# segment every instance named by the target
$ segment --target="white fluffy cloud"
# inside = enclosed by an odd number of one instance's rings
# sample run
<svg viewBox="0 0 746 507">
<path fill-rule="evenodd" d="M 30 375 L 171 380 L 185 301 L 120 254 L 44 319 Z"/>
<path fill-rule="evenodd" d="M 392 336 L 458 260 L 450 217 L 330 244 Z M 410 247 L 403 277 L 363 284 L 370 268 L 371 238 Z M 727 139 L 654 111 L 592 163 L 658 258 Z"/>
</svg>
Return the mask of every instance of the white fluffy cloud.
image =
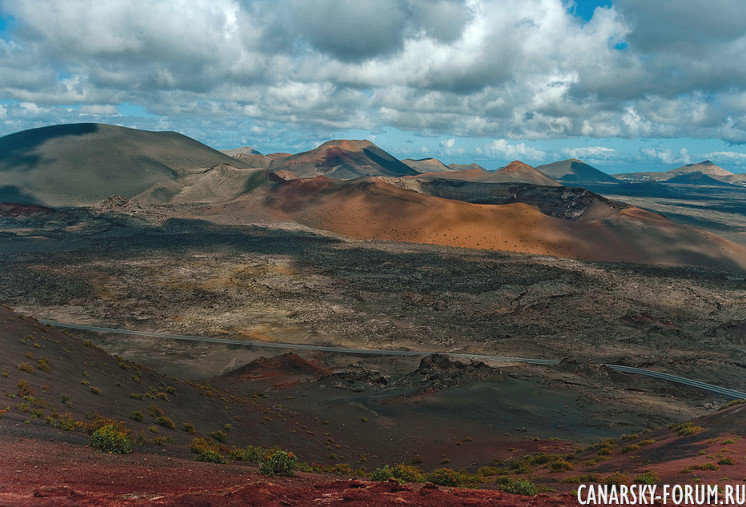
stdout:
<svg viewBox="0 0 746 507">
<path fill-rule="evenodd" d="M 678 150 L 674 150 L 670 148 L 666 148 L 660 145 L 649 148 L 640 148 L 640 154 L 642 159 L 651 159 L 658 160 L 666 164 L 686 164 L 693 163 L 688 148 L 682 148 Z"/>
<path fill-rule="evenodd" d="M 171 122 L 236 127 L 249 117 L 257 128 L 287 129 L 288 145 L 304 133 L 306 138 L 323 137 L 329 130 L 399 128 L 429 134 L 523 140 L 574 137 L 711 137 L 746 143 L 746 21 L 741 0 L 714 0 L 705 7 L 693 0 L 662 4 L 645 0 L 614 0 L 612 7 L 598 7 L 588 22 L 573 16 L 565 0 L 174 0 L 83 2 L 76 0 L 0 0 L 0 13 L 13 18 L 13 29 L 0 34 L 0 100 L 35 104 L 61 117 L 59 107 L 79 106 L 79 113 L 109 115 L 121 103 L 135 104 Z M 9 127 L 34 124 L 22 107 L 8 107 Z"/>
<path fill-rule="evenodd" d="M 744 153 L 729 151 L 727 152 L 719 151 L 717 152 L 712 152 L 705 155 L 705 158 L 709 159 L 735 163 L 743 165 L 742 164 L 746 163 L 746 153 Z"/>
<path fill-rule="evenodd" d="M 491 158 L 509 159 L 542 160 L 546 155 L 546 153 L 529 146 L 525 143 L 511 144 L 506 139 L 498 139 L 486 146 L 478 149 L 480 152 Z"/>
<path fill-rule="evenodd" d="M 595 146 L 593 147 L 588 147 L 566 148 L 562 149 L 561 153 L 572 158 L 593 160 L 604 159 L 611 157 L 616 153 L 616 150 L 612 148 L 600 146 Z"/>
</svg>

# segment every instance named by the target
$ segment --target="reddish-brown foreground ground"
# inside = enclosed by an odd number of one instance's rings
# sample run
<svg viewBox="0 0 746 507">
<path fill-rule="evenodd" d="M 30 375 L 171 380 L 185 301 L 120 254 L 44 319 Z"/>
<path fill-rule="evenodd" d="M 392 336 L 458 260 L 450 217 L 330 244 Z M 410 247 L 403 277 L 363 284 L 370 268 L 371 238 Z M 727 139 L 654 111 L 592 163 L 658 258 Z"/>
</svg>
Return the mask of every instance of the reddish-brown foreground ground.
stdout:
<svg viewBox="0 0 746 507">
<path fill-rule="evenodd" d="M 432 505 L 574 505 L 574 499 L 568 494 L 539 495 L 535 497 L 523 497 L 496 491 L 438 487 L 431 484 L 398 484 L 394 482 L 379 483 L 355 479 L 341 479 L 337 476 L 301 473 L 292 478 L 269 478 L 258 474 L 255 467 L 238 465 L 217 465 L 151 454 L 107 455 L 86 446 L 30 439 L 10 440 L 0 436 L 0 505 L 82 505 L 105 504 L 222 505 L 300 505 L 323 504 L 376 505 L 403 504 Z"/>
</svg>

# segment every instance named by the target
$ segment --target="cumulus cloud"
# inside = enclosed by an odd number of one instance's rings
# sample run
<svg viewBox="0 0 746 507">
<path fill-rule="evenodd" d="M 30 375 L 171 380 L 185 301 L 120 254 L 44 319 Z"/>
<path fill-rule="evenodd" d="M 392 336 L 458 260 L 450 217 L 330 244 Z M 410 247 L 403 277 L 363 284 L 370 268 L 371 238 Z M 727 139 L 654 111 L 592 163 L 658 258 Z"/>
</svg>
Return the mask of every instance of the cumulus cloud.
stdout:
<svg viewBox="0 0 746 507">
<path fill-rule="evenodd" d="M 640 154 L 642 159 L 656 159 L 666 164 L 688 164 L 692 163 L 692 159 L 687 148 L 682 148 L 678 150 L 674 150 L 670 148 L 666 148 L 661 145 L 657 145 L 649 148 L 640 148 Z"/>
<path fill-rule="evenodd" d="M 578 159 L 589 159 L 591 160 L 604 159 L 614 155 L 617 151 L 612 148 L 600 146 L 593 147 L 564 148 L 560 151 L 563 155 Z"/>
<path fill-rule="evenodd" d="M 661 4 L 644 0 L 615 0 L 610 7 L 598 7 L 588 21 L 573 15 L 565 0 L 207 0 L 174 0 L 83 2 L 76 0 L 0 0 L 0 15 L 14 18 L 13 28 L 0 36 L 0 101 L 33 104 L 61 117 L 58 107 L 75 107 L 79 114 L 112 115 L 99 105 L 135 104 L 173 124 L 223 124 L 223 129 L 255 127 L 284 130 L 289 145 L 304 134 L 308 140 L 337 129 L 377 130 L 392 127 L 445 137 L 472 136 L 504 140 L 534 140 L 583 136 L 604 138 L 675 137 L 718 138 L 737 143 L 746 141 L 746 25 L 741 0 L 714 0 L 705 8 L 695 0 Z M 34 126 L 33 115 L 19 107 L 8 107 L 6 126 Z"/>
<path fill-rule="evenodd" d="M 527 145 L 526 143 L 510 144 L 506 139 L 499 139 L 493 141 L 488 145 L 479 149 L 481 153 L 491 158 L 510 159 L 542 160 L 547 154 L 542 151 Z"/>
<path fill-rule="evenodd" d="M 720 151 L 712 152 L 705 155 L 705 158 L 715 160 L 730 161 L 738 164 L 742 164 L 746 163 L 746 153 L 735 152 L 731 151 L 726 152 Z"/>
<path fill-rule="evenodd" d="M 440 142 L 440 153 L 446 155 L 450 156 L 463 154 L 465 151 L 464 147 L 457 146 L 457 141 L 454 137 Z"/>
</svg>

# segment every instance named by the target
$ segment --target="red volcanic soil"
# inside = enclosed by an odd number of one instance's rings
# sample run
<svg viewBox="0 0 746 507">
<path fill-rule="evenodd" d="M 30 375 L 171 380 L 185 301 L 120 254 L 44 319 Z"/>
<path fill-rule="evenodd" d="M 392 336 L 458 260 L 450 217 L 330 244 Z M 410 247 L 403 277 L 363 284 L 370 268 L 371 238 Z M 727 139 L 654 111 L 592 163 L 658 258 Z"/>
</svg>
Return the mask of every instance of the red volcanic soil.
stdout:
<svg viewBox="0 0 746 507">
<path fill-rule="evenodd" d="M 197 384 L 165 376 L 149 368 L 114 357 L 88 343 L 15 313 L 7 307 L 0 306 L 0 410 L 11 409 L 0 418 L 0 436 L 46 436 L 75 443 L 87 441 L 83 426 L 96 415 L 121 421 L 138 437 L 138 449 L 142 451 L 185 456 L 190 455 L 189 446 L 195 435 L 183 429 L 184 424 L 192 425 L 196 435 L 204 436 L 218 430 L 226 432 L 225 444 L 229 446 L 262 445 L 266 447 L 278 446 L 293 450 L 303 459 L 311 460 L 320 455 L 324 457 L 326 427 L 319 422 L 287 411 L 276 403 L 270 404 L 261 398 L 250 396 L 236 396 L 229 386 L 224 391 L 205 384 Z M 66 420 L 77 422 L 78 430 L 60 432 L 56 427 Z M 159 415 L 171 419 L 174 428 L 164 426 L 158 422 Z M 21 386 L 34 397 L 26 404 L 21 398 Z M 132 418 L 132 412 L 139 412 L 142 417 Z"/>
<path fill-rule="evenodd" d="M 308 505 L 312 504 L 383 505 L 402 503 L 421 505 L 574 505 L 574 499 L 569 495 L 540 495 L 536 497 L 523 497 L 496 491 L 438 487 L 430 484 L 400 484 L 393 482 L 378 483 L 356 479 L 342 479 L 333 475 L 300 473 L 291 478 L 261 476 L 255 467 L 242 465 L 218 465 L 162 456 L 141 454 L 119 455 L 102 454 L 89 447 L 32 439 L 10 440 L 0 436 L 0 505 L 51 505 L 130 504 L 141 503 L 165 505 Z"/>
<path fill-rule="evenodd" d="M 449 172 L 437 172 L 423 173 L 419 175 L 411 177 L 405 177 L 408 178 L 422 179 L 431 178 L 451 179 L 469 181 L 489 181 L 490 176 L 495 174 L 474 166 L 474 168 L 458 170 L 456 170 Z"/>
<path fill-rule="evenodd" d="M 241 380 L 271 379 L 277 381 L 282 379 L 289 380 L 297 380 L 301 378 L 316 378 L 331 375 L 330 371 L 309 361 L 304 359 L 295 353 L 288 352 L 278 356 L 267 358 L 261 357 L 224 375 L 227 377 L 237 377 Z"/>
<path fill-rule="evenodd" d="M 498 171 L 493 175 L 492 181 L 513 181 L 539 185 L 554 186 L 559 186 L 560 184 L 533 167 L 517 160 L 515 160 Z"/>
<path fill-rule="evenodd" d="M 502 205 L 476 204 L 424 195 L 376 180 L 340 182 L 325 177 L 306 180 L 295 180 L 283 183 L 261 204 L 263 213 L 269 212 L 275 219 L 292 220 L 311 227 L 341 234 L 351 238 L 366 240 L 383 240 L 518 252 L 602 261 L 701 266 L 741 270 L 746 270 L 746 248 L 709 233 L 674 223 L 662 216 L 632 207 L 621 210 L 611 216 L 585 222 L 575 222 L 551 217 L 542 213 L 536 207 L 521 203 Z M 217 207 L 208 212 L 218 222 L 227 217 L 232 222 L 239 216 L 250 217 L 256 213 L 257 199 L 250 197 Z"/>
<path fill-rule="evenodd" d="M 417 174 L 417 171 L 397 159 L 367 140 L 339 140 L 326 142 L 314 150 L 293 155 L 279 156 L 272 160 L 269 167 L 272 172 L 287 171 L 296 176 L 302 178 L 321 176 L 327 176 L 339 179 L 350 179 L 365 176 L 400 176 Z"/>
<path fill-rule="evenodd" d="M 746 478 L 746 402 L 695 420 L 687 424 L 610 441 L 607 451 L 602 451 L 603 446 L 597 445 L 580 452 L 574 459 L 575 470 L 554 474 L 549 469 L 534 470 L 530 475 L 537 483 L 552 482 L 558 491 L 568 491 L 577 485 L 565 482 L 567 478 L 595 474 L 603 479 L 613 473 L 623 473 L 622 482 L 630 483 L 643 473 L 653 473 L 659 477 L 658 482 L 665 484 L 719 484 L 732 481 L 743 482 Z"/>
</svg>

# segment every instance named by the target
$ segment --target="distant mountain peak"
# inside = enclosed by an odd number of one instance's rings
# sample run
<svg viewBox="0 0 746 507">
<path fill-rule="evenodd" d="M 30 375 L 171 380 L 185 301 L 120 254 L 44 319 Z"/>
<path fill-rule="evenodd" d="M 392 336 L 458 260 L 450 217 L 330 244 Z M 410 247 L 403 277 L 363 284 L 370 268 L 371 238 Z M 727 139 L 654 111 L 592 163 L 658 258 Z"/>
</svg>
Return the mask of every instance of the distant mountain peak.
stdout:
<svg viewBox="0 0 746 507">
<path fill-rule="evenodd" d="M 709 160 L 703 160 L 705 161 L 685 165 L 665 172 L 675 175 L 697 172 L 701 172 L 706 175 L 713 176 L 731 176 L 733 173 L 715 164 Z"/>
<path fill-rule="evenodd" d="M 317 149 L 322 150 L 333 148 L 337 148 L 349 151 L 361 151 L 367 148 L 376 147 L 376 145 L 367 139 L 362 140 L 330 140 L 320 145 Z"/>
<path fill-rule="evenodd" d="M 403 159 L 402 162 L 420 173 L 445 172 L 451 172 L 453 169 L 436 159 L 431 157 L 426 157 L 419 159 Z"/>
<path fill-rule="evenodd" d="M 550 177 L 558 181 L 567 182 L 597 182 L 614 183 L 619 181 L 617 179 L 576 158 L 569 159 L 539 166 L 535 168 Z"/>
<path fill-rule="evenodd" d="M 514 160 L 498 171 L 501 172 L 507 173 L 514 172 L 529 172 L 538 171 L 533 167 L 529 165 L 518 160 Z"/>
</svg>

